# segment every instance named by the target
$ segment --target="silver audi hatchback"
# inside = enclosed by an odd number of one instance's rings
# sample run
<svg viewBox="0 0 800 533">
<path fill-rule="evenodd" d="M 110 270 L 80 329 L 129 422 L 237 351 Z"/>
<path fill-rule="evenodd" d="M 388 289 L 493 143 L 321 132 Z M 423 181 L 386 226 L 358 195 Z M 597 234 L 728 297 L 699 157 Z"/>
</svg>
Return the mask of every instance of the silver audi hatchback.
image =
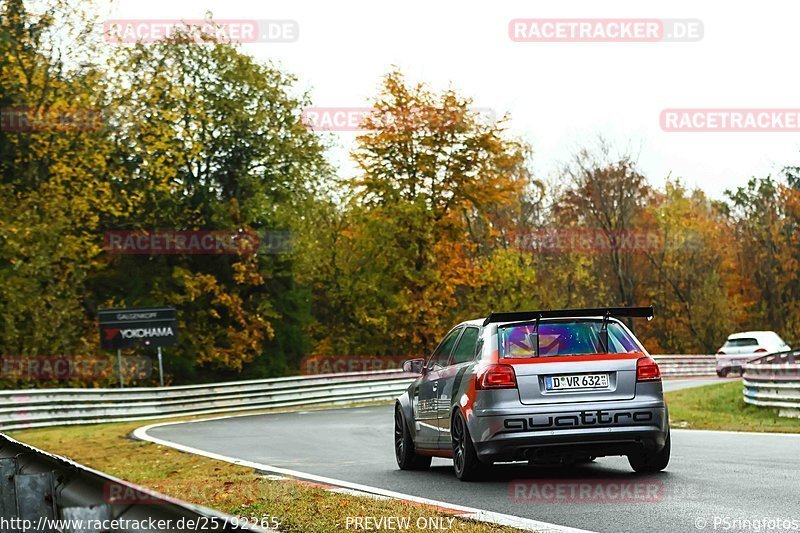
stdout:
<svg viewBox="0 0 800 533">
<path fill-rule="evenodd" d="M 473 479 L 494 462 L 526 461 L 533 464 L 571 464 L 586 462 L 602 456 L 625 455 L 636 472 L 656 472 L 666 468 L 670 455 L 669 419 L 658 366 L 621 318 L 653 318 L 653 307 L 532 311 L 490 314 L 488 318 L 463 322 L 450 330 L 427 361 L 418 358 L 404 362 L 403 370 L 420 375 L 396 401 L 394 441 L 397 463 L 402 470 L 428 468 L 432 457 L 452 457 L 456 476 L 463 480 Z"/>
</svg>

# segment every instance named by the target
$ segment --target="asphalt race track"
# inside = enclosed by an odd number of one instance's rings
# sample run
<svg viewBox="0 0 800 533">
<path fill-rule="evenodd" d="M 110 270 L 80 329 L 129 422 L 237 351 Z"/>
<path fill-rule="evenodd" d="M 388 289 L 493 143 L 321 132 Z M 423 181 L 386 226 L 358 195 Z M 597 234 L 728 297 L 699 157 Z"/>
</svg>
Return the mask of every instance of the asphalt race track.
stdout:
<svg viewBox="0 0 800 533">
<path fill-rule="evenodd" d="M 483 482 L 462 483 L 454 477 L 450 460 L 435 459 L 429 472 L 404 472 L 397 469 L 394 456 L 392 405 L 248 416 L 151 428 L 148 435 L 210 452 L 423 497 L 593 531 L 610 532 L 725 531 L 720 522 L 714 529 L 714 520 L 800 519 L 797 502 L 800 486 L 800 436 L 672 430 L 673 445 L 671 462 L 665 473 L 643 477 L 634 475 L 624 457 L 601 458 L 589 465 L 570 468 L 531 467 L 518 464 L 497 465 Z M 619 482 L 654 480 L 660 488 L 658 496 L 650 501 L 614 502 L 514 502 L 512 484 L 516 480 L 544 481 L 587 481 L 604 486 L 619 486 Z M 720 381 L 692 379 L 665 382 L 666 391 Z M 739 526 L 726 531 L 746 531 Z"/>
</svg>

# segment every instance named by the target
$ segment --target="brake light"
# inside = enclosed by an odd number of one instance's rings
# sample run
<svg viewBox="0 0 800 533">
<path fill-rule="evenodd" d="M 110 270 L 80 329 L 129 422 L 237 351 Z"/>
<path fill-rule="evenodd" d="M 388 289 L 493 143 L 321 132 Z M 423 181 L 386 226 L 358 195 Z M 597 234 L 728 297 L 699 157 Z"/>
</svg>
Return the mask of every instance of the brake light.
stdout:
<svg viewBox="0 0 800 533">
<path fill-rule="evenodd" d="M 476 384 L 476 388 L 480 390 L 493 389 L 504 389 L 517 388 L 517 383 L 515 373 L 511 365 L 497 364 L 486 367 L 478 373 Z"/>
<path fill-rule="evenodd" d="M 650 357 L 639 358 L 637 362 L 637 382 L 661 381 L 661 375 L 657 363 Z"/>
<path fill-rule="evenodd" d="M 724 351 L 720 350 L 717 353 L 717 355 L 725 355 L 726 353 Z"/>
<path fill-rule="evenodd" d="M 753 353 L 767 353 L 768 350 L 764 348 L 760 348 L 754 351 L 756 352 Z"/>
</svg>

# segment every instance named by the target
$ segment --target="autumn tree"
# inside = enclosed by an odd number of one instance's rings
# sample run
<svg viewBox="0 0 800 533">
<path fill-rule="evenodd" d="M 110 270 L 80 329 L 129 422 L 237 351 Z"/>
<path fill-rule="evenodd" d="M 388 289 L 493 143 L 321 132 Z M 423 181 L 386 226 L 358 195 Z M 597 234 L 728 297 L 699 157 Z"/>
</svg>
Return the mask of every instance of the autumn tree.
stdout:
<svg viewBox="0 0 800 533">
<path fill-rule="evenodd" d="M 518 202 L 527 187 L 529 175 L 526 163 L 529 147 L 506 134 L 504 121 L 485 122 L 469 100 L 450 89 L 438 93 L 423 84 L 411 83 L 395 70 L 387 75 L 362 127 L 367 132 L 358 137 L 353 156 L 361 173 L 351 184 L 353 195 L 346 207 L 349 213 L 347 270 L 330 268 L 337 275 L 358 277 L 351 286 L 352 302 L 341 310 L 352 315 L 358 334 L 366 338 L 361 345 L 378 353 L 418 353 L 430 350 L 459 316 L 459 303 L 480 277 L 476 272 L 479 242 L 496 237 L 498 221 L 492 216 L 501 207 Z"/>
<path fill-rule="evenodd" d="M 726 192 L 736 233 L 738 258 L 743 278 L 752 280 L 757 291 L 756 297 L 750 299 L 750 328 L 759 327 L 775 330 L 792 340 L 797 339 L 800 326 L 800 315 L 797 303 L 800 296 L 800 282 L 798 278 L 798 266 L 800 259 L 798 252 L 798 224 L 800 220 L 800 193 L 790 173 L 787 184 L 770 177 L 750 180 L 746 186 Z"/>
<path fill-rule="evenodd" d="M 113 65 L 116 110 L 113 140 L 127 174 L 118 178 L 136 199 L 136 211 L 126 216 L 105 219 L 109 229 L 225 230 L 234 233 L 254 232 L 266 236 L 275 231 L 292 231 L 292 220 L 302 201 L 329 172 L 318 139 L 299 120 L 306 98 L 296 92 L 294 78 L 271 65 L 259 63 L 227 42 L 197 42 L 193 36 L 179 33 L 166 41 L 122 48 Z M 293 254 L 273 254 L 264 247 L 254 253 L 206 255 L 117 256 L 112 259 L 113 281 L 103 279 L 102 303 L 161 303 L 179 306 L 183 338 L 178 356 L 171 359 L 174 370 L 189 378 L 198 365 L 216 373 L 228 371 L 231 375 L 253 365 L 263 374 L 287 373 L 307 349 L 303 339 L 309 317 L 305 293 L 296 285 Z"/>
<path fill-rule="evenodd" d="M 123 216 L 128 208 L 125 191 L 107 177 L 116 164 L 104 124 L 106 77 L 101 66 L 87 59 L 95 56 L 92 19 L 84 16 L 83 7 L 56 0 L 37 11 L 29 11 L 21 0 L 7 0 L 0 9 L 4 39 L 0 39 L 0 97 L 3 126 L 0 130 L 0 306 L 4 310 L 0 329 L 0 355 L 11 356 L 43 355 L 72 356 L 94 353 L 97 342 L 89 295 L 90 280 L 102 270 L 101 221 L 105 216 Z"/>
<path fill-rule="evenodd" d="M 595 263 L 604 273 L 598 283 L 607 283 L 612 287 L 615 303 L 626 307 L 637 304 L 637 288 L 639 273 L 636 263 L 636 253 L 619 244 L 621 236 L 635 229 L 645 227 L 641 218 L 652 194 L 652 189 L 644 175 L 639 171 L 631 155 L 613 156 L 609 145 L 601 140 L 596 150 L 583 149 L 578 152 L 572 162 L 565 168 L 563 178 L 567 185 L 560 198 L 554 214 L 561 229 L 582 228 L 601 231 L 607 242 L 611 243 L 606 252 L 597 254 Z"/>
<path fill-rule="evenodd" d="M 745 282 L 738 269 L 734 234 L 724 212 L 700 190 L 687 190 L 679 180 L 667 180 L 663 194 L 655 194 L 649 209 L 653 226 L 648 229 L 648 235 L 655 237 L 656 246 L 644 250 L 647 261 L 641 273 L 642 299 L 655 305 L 658 311 L 658 320 L 642 328 L 645 338 L 652 348 L 664 353 L 714 353 L 724 340 L 736 327 L 742 316 L 742 305 L 746 301 L 740 290 Z"/>
</svg>

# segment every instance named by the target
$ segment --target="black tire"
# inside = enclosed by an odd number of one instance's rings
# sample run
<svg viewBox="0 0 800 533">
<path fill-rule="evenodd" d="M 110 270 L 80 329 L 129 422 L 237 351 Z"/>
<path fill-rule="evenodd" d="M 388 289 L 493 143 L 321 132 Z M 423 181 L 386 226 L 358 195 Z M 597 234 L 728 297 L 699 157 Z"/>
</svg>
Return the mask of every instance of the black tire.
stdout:
<svg viewBox="0 0 800 533">
<path fill-rule="evenodd" d="M 454 470 L 457 478 L 462 481 L 470 481 L 479 479 L 484 472 L 486 466 L 478 459 L 466 422 L 459 410 L 458 410 L 452 419 L 451 426 L 451 438 L 453 450 L 453 460 Z"/>
<path fill-rule="evenodd" d="M 721 378 L 727 377 L 727 376 L 729 372 L 729 368 L 724 368 L 724 369 L 716 371 L 717 376 Z"/>
<path fill-rule="evenodd" d="M 668 431 L 664 447 L 660 451 L 653 453 L 642 452 L 628 456 L 629 463 L 632 469 L 638 473 L 655 473 L 664 470 L 667 466 L 669 462 L 671 449 L 671 439 Z"/>
<path fill-rule="evenodd" d="M 421 470 L 429 468 L 431 463 L 431 457 L 419 455 L 415 451 L 415 446 L 404 417 L 399 403 L 395 409 L 395 419 L 394 442 L 395 453 L 398 466 L 402 470 Z"/>
</svg>

